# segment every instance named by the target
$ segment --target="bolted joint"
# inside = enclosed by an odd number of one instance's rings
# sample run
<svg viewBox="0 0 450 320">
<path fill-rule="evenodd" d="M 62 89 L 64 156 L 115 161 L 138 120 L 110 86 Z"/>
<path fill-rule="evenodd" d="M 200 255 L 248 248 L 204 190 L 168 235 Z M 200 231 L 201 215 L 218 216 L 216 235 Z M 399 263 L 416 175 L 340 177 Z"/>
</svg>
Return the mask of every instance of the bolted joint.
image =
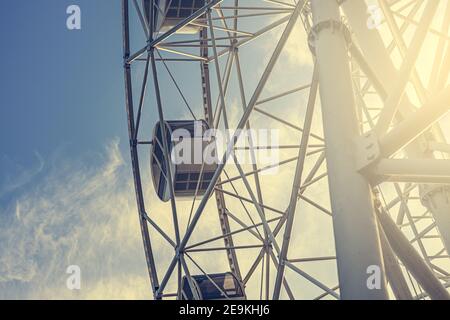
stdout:
<svg viewBox="0 0 450 320">
<path fill-rule="evenodd" d="M 383 205 L 381 200 L 380 199 L 380 190 L 377 188 L 372 188 L 372 192 L 374 197 L 373 201 L 374 207 L 377 210 L 382 210 Z"/>
<path fill-rule="evenodd" d="M 146 48 L 147 53 L 152 53 L 150 52 L 154 51 L 155 47 L 156 46 L 152 45 L 153 40 L 152 39 L 148 39 L 147 41 Z"/>
<path fill-rule="evenodd" d="M 268 238 L 266 242 L 265 240 L 264 247 L 266 251 L 273 251 L 273 244 L 271 240 L 269 239 Z"/>
<path fill-rule="evenodd" d="M 377 135 L 374 131 L 367 133 L 360 137 L 358 137 L 356 142 L 357 146 L 356 162 L 357 166 L 357 170 L 362 173 L 366 172 L 368 168 L 372 167 L 380 158 L 381 154 L 380 151 L 380 147 Z"/>
<path fill-rule="evenodd" d="M 342 21 L 332 20 L 326 20 L 328 21 L 323 21 L 319 23 L 312 27 L 308 35 L 308 42 L 309 48 L 312 54 L 316 57 L 316 52 L 315 43 L 320 34 L 323 30 L 330 29 L 334 32 L 341 32 L 346 42 L 348 48 L 350 48 L 352 44 L 352 35 L 350 30 L 346 23 Z"/>
</svg>

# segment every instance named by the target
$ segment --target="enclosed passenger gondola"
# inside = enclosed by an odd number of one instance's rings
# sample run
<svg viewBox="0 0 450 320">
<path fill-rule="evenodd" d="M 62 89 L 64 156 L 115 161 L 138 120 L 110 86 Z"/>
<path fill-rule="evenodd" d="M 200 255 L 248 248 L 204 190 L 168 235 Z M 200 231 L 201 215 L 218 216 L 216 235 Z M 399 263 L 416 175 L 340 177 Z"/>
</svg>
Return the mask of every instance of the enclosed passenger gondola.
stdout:
<svg viewBox="0 0 450 320">
<path fill-rule="evenodd" d="M 182 284 L 182 300 L 194 300 L 198 299 L 203 300 L 245 300 L 246 298 L 242 282 L 231 272 L 214 274 L 204 275 L 200 275 L 190 276 L 190 282 L 187 276 L 183 277 Z"/>
<path fill-rule="evenodd" d="M 153 0 L 155 4 L 154 17 L 153 21 L 155 32 L 159 32 L 162 33 L 177 25 L 182 21 L 206 5 L 206 0 Z M 190 24 L 177 31 L 177 33 L 195 33 L 199 31 L 201 27 L 197 25 Z M 146 16 L 149 22 L 150 6 L 151 0 L 143 0 Z"/>
<path fill-rule="evenodd" d="M 211 181 L 218 164 L 213 137 L 207 136 L 209 128 L 205 121 L 166 121 L 165 124 L 169 156 L 169 161 L 171 169 L 172 180 L 175 196 L 180 197 L 189 197 L 200 196 L 204 194 Z M 168 181 L 168 172 L 163 150 L 162 127 L 158 121 L 154 129 L 151 154 L 151 169 L 154 188 L 159 198 L 166 203 L 170 198 L 170 191 Z"/>
</svg>

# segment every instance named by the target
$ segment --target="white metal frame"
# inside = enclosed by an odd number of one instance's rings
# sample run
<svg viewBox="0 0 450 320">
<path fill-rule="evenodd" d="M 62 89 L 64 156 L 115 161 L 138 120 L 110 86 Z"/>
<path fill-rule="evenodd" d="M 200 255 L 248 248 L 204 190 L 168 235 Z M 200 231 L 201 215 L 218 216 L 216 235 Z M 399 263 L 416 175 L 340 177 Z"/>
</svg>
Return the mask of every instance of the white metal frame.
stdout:
<svg viewBox="0 0 450 320">
<path fill-rule="evenodd" d="M 432 23 L 442 2 L 415 0 L 379 1 L 387 31 L 394 39 L 386 49 L 380 31 L 367 29 L 367 4 L 361 0 L 281 1 L 219 0 L 207 1 L 206 6 L 163 34 L 154 33 L 153 21 L 146 21 L 143 3 L 136 0 L 122 0 L 124 52 L 124 69 L 131 156 L 140 222 L 152 290 L 155 298 L 181 297 L 181 281 L 183 273 L 189 279 L 193 272 L 209 273 L 201 265 L 225 252 L 230 270 L 247 286 L 256 276 L 257 268 L 261 266 L 259 283 L 260 299 L 295 298 L 301 279 L 319 289 L 320 294 L 309 298 L 388 299 L 391 290 L 398 299 L 424 298 L 449 299 L 447 287 L 450 283 L 450 200 L 450 162 L 446 156 L 435 158 L 436 151 L 448 152 L 449 148 L 437 122 L 449 111 L 450 89 L 447 85 L 450 67 L 449 50 L 450 1 L 445 1 L 447 11 L 440 31 Z M 196 117 L 171 69 L 172 63 L 199 64 L 203 100 L 203 118 L 213 127 L 230 128 L 228 95 L 234 95 L 242 106 L 236 129 L 250 129 L 255 113 L 300 134 L 298 145 L 281 145 L 279 150 L 297 150 L 297 156 L 279 161 L 278 167 L 294 164 L 287 208 L 269 206 L 260 173 L 268 168 L 253 164 L 250 172 L 234 157 L 229 157 L 240 131 L 233 136 L 205 194 L 198 202 L 194 198 L 185 231 L 180 225 L 182 221 L 172 183 L 168 178 L 173 233 L 167 232 L 145 208 L 153 206 L 144 197 L 147 182 L 142 181 L 139 152 L 150 143 L 142 139 L 142 114 L 149 103 L 145 100 L 150 78 L 154 88 L 152 92 L 159 122 L 165 121 L 164 97 L 160 86 L 161 68 L 174 84 L 182 104 L 186 105 L 191 115 Z M 314 64 L 311 83 L 298 85 L 267 98 L 262 95 L 294 27 L 304 29 L 309 38 Z M 305 204 L 333 219 L 335 256 L 289 258 L 300 254 L 290 238 Z M 276 42 L 262 74 L 250 96 L 241 53 L 252 41 L 273 33 L 277 28 L 283 31 Z M 309 91 L 302 127 L 261 106 L 292 95 Z M 201 218 L 213 193 L 217 208 L 221 233 L 207 240 L 191 243 L 193 231 L 201 227 Z M 424 40 L 431 35 L 438 37 L 435 60 L 431 67 L 431 80 L 428 88 L 416 68 Z M 329 273 L 337 272 L 338 284 L 327 284 L 321 277 L 305 272 L 304 263 L 324 264 L 335 262 Z M 151 246 L 158 233 L 174 253 L 169 265 L 161 272 L 157 253 Z M 130 10 L 135 11 L 147 43 L 131 52 Z M 327 180 L 331 206 L 309 197 L 306 192 L 312 187 Z M 374 290 L 367 286 L 369 266 L 378 266 L 381 271 L 381 288 Z M 134 97 L 132 67 L 136 64 L 145 65 L 139 95 Z M 258 249 L 260 253 L 245 271 L 241 265 L 239 251 Z M 324 137 L 313 132 L 313 122 L 319 93 Z M 177 31 L 190 24 L 202 28 L 199 34 L 176 37 Z M 241 23 L 244 19 L 259 19 L 270 16 L 265 25 L 248 31 L 249 24 Z M 395 48 L 403 59 L 398 72 L 389 53 Z M 409 99 L 410 85 L 423 106 L 417 109 Z M 249 153 L 254 158 L 257 151 L 271 146 L 256 146 L 249 140 Z M 383 109 L 372 105 L 371 96 L 377 96 L 384 105 Z M 165 160 L 169 161 L 166 135 L 162 134 Z M 169 283 L 175 276 L 176 292 L 166 292 Z M 228 175 L 226 165 L 232 163 L 237 176 Z M 413 39 L 407 42 L 405 32 L 414 27 Z M 238 85 L 237 91 L 229 88 L 233 77 Z M 430 255 L 437 242 L 443 248 Z M 233 204 L 240 204 L 241 211 L 233 212 Z M 151 4 L 150 20 L 157 7 Z M 201 261 L 194 258 L 193 253 L 202 254 Z M 223 241 L 223 246 L 211 245 L 216 241 Z M 426 211 L 417 213 L 418 207 Z"/>
</svg>

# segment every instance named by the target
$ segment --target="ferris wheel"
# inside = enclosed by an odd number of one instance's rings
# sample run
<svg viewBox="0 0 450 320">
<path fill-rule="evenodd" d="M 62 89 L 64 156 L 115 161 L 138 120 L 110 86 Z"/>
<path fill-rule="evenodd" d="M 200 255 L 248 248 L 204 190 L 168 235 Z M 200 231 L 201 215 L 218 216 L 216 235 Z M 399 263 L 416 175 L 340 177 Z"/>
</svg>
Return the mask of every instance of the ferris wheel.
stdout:
<svg viewBox="0 0 450 320">
<path fill-rule="evenodd" d="M 122 0 L 125 89 L 132 165 L 138 212 L 152 294 L 155 299 L 425 299 L 449 299 L 450 271 L 450 146 L 447 142 L 444 121 L 450 106 L 449 74 L 450 70 L 450 1 L 418 0 L 374 1 L 338 0 Z M 180 162 L 177 150 L 183 143 L 184 149 L 201 156 L 196 161 Z M 206 161 L 205 154 L 212 146 L 215 161 Z"/>
</svg>

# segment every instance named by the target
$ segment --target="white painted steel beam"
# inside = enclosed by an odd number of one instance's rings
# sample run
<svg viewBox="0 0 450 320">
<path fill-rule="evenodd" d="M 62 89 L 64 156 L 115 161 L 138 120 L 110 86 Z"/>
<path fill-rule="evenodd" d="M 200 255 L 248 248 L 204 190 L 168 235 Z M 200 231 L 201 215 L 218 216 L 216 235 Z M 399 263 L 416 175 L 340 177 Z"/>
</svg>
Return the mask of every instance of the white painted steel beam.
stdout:
<svg viewBox="0 0 450 320">
<path fill-rule="evenodd" d="M 404 182 L 416 182 L 420 183 L 441 184 L 445 183 L 450 184 L 450 160 L 418 159 L 381 159 L 374 167 L 371 173 L 385 181 Z"/>
<path fill-rule="evenodd" d="M 346 41 L 342 33 L 331 28 L 319 28 L 330 21 L 339 24 L 341 20 L 339 8 L 337 1 L 320 0 L 311 2 L 316 35 L 315 46 L 319 71 L 320 94 L 321 98 L 324 130 L 327 148 L 326 152 L 336 248 L 340 293 L 341 299 L 388 299 L 386 288 L 384 269 L 376 220 L 374 214 L 373 199 L 368 181 L 356 171 L 355 151 L 357 151 L 354 141 L 359 134 L 358 124 Z M 367 284 L 368 275 L 367 271 L 370 266 L 377 266 L 381 269 L 381 285 L 380 289 L 371 290 Z"/>
</svg>

